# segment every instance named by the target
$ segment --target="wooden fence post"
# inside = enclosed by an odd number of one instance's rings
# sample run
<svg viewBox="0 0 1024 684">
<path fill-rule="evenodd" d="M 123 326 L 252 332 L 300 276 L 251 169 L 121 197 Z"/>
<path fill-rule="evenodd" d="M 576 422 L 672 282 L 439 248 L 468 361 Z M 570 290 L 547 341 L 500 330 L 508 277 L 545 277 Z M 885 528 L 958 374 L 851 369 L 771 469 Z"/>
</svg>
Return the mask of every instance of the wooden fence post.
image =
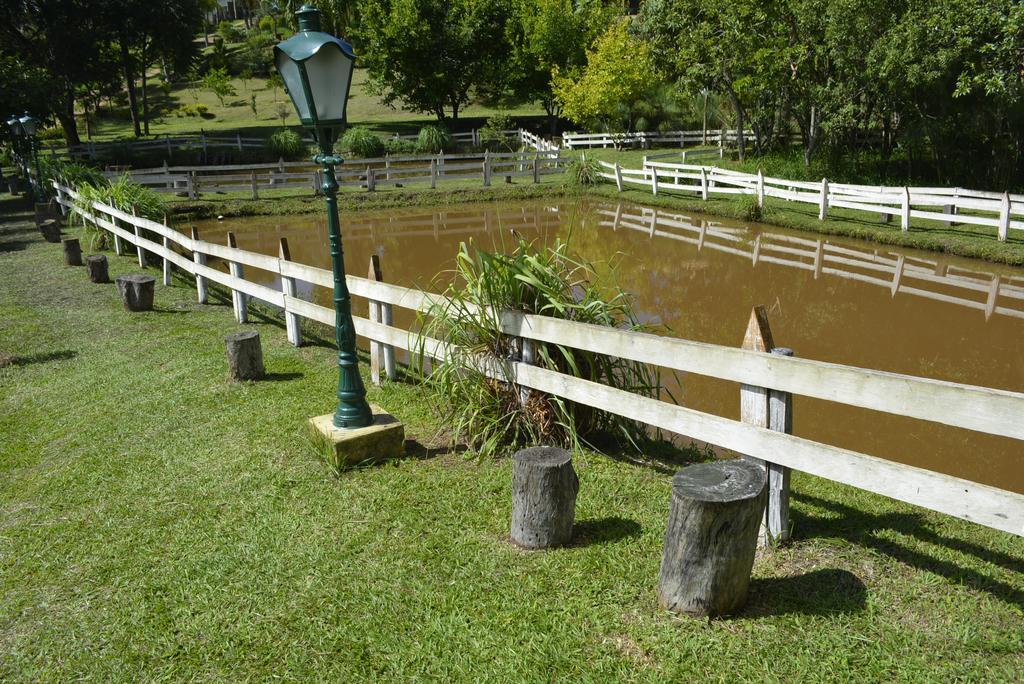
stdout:
<svg viewBox="0 0 1024 684">
<path fill-rule="evenodd" d="M 391 164 L 390 157 L 390 153 L 386 153 L 385 158 L 385 180 L 391 180 L 390 172 Z"/>
<path fill-rule="evenodd" d="M 195 182 L 196 171 L 187 171 L 186 174 L 187 190 L 189 199 L 195 200 L 197 197 Z"/>
<path fill-rule="evenodd" d="M 366 181 L 367 191 L 375 191 L 375 170 L 371 167 L 367 166 L 366 175 Z"/>
<path fill-rule="evenodd" d="M 430 181 L 431 189 L 436 189 L 437 184 L 438 172 L 438 167 L 436 159 L 431 159 L 430 168 Z"/>
<path fill-rule="evenodd" d="M 656 167 L 650 168 L 652 176 L 651 180 L 652 194 L 654 195 L 658 195 L 658 172 Z"/>
<path fill-rule="evenodd" d="M 742 384 L 740 390 L 740 418 L 742 422 L 762 428 L 769 428 L 769 392 L 767 388 Z M 741 348 L 761 352 L 770 352 L 774 345 L 766 311 L 764 306 L 756 306 L 752 310 Z M 760 546 L 766 545 L 769 540 L 767 527 L 763 522 L 758 537 Z M 747 456 L 742 458 L 766 467 L 765 461 Z"/>
<path fill-rule="evenodd" d="M 169 189 L 173 188 L 173 182 L 170 177 L 169 166 L 168 161 L 169 160 L 165 159 L 163 165 L 163 173 L 165 177 L 165 188 Z"/>
<path fill-rule="evenodd" d="M 539 156 L 535 155 L 532 160 L 533 182 L 537 185 L 540 181 L 540 171 Z"/>
<path fill-rule="evenodd" d="M 383 358 L 383 369 L 388 380 L 394 380 L 396 376 L 395 355 L 394 346 L 370 340 L 370 371 L 371 379 L 375 385 L 380 385 L 380 377 L 381 363 Z M 391 303 L 370 300 L 369 305 L 370 320 L 389 326 L 393 325 L 393 311 Z M 368 279 L 375 282 L 384 282 L 378 254 L 370 257 Z"/>
<path fill-rule="evenodd" d="M 117 256 L 123 256 L 123 246 L 121 237 L 115 233 L 113 236 L 114 249 Z M 119 219 L 111 215 L 111 221 L 115 227 L 120 227 Z M 116 208 L 123 210 L 115 205 Z"/>
<path fill-rule="evenodd" d="M 208 294 L 206 278 L 198 273 L 198 268 L 195 277 L 197 292 L 197 301 L 201 304 L 206 304 L 208 300 Z M 207 260 L 206 255 L 194 247 L 193 250 L 193 262 L 200 266 L 205 266 Z M 191 226 L 191 237 L 194 242 L 199 242 L 199 235 L 198 230 L 195 226 Z"/>
<path fill-rule="evenodd" d="M 231 287 L 232 301 L 236 319 L 240 323 L 248 323 L 247 311 L 248 296 L 244 293 Z M 230 275 L 240 279 L 244 278 L 244 270 L 242 264 L 232 261 L 228 261 Z M 236 235 L 232 232 L 228 232 L 227 235 L 228 246 L 233 249 L 237 249 Z"/>
<path fill-rule="evenodd" d="M 288 310 L 288 298 L 296 298 L 296 286 L 294 278 L 282 275 L 282 289 L 285 296 L 285 315 L 286 329 L 288 341 L 296 347 L 301 346 L 302 342 L 300 316 Z M 279 241 L 279 257 L 281 261 L 291 261 L 290 251 L 287 238 L 281 237 Z"/>
<path fill-rule="evenodd" d="M 490 155 L 489 151 L 485 151 L 484 155 L 483 170 L 483 186 L 487 187 L 490 186 Z"/>
<path fill-rule="evenodd" d="M 146 254 L 141 244 L 141 229 L 134 220 L 132 224 L 133 225 L 134 233 L 136 237 L 136 250 L 138 262 L 141 269 L 145 267 Z M 137 218 L 136 207 L 133 204 L 131 211 L 133 217 Z"/>
<path fill-rule="evenodd" d="M 762 170 L 758 168 L 757 175 L 757 184 L 756 188 L 757 196 L 757 206 L 763 209 L 764 205 L 764 179 Z"/>
<path fill-rule="evenodd" d="M 243 152 L 243 147 L 242 143 L 241 134 L 240 133 L 236 133 L 237 148 L 239 152 Z"/>
<path fill-rule="evenodd" d="M 254 200 L 258 199 L 257 183 L 256 179 L 256 175 L 255 171 L 250 171 L 250 182 L 252 199 Z"/>
<path fill-rule="evenodd" d="M 165 256 L 163 259 L 162 267 L 163 285 L 166 286 L 171 286 L 172 266 L 172 261 Z M 164 236 L 162 242 L 164 249 L 170 252 L 171 248 L 171 242 L 168 237 Z M 167 216 L 164 216 L 163 225 L 168 226 Z"/>
<path fill-rule="evenodd" d="M 767 466 L 768 494 L 765 516 L 768 535 L 773 542 L 786 542 L 790 536 L 789 509 L 789 492 L 791 468 L 768 462 Z M 769 390 L 769 429 L 792 435 L 792 393 L 775 390 Z M 775 355 L 791 357 L 795 354 L 790 348 L 777 347 L 770 351 Z"/>
<path fill-rule="evenodd" d="M 1010 206 L 1009 192 L 1005 192 L 1001 200 L 998 230 L 998 240 L 1004 242 L 1008 239 L 1010 220 Z"/>
<path fill-rule="evenodd" d="M 705 166 L 701 166 L 700 172 L 701 180 L 701 196 L 702 200 L 707 200 L 709 192 L 707 170 Z"/>
<path fill-rule="evenodd" d="M 614 168 L 616 185 L 619 192 L 623 192 L 623 183 L 620 163 L 616 160 Z"/>
<path fill-rule="evenodd" d="M 824 220 L 827 214 L 828 206 L 829 185 L 827 179 L 823 178 L 821 182 L 821 186 L 819 206 L 819 220 Z"/>
<path fill-rule="evenodd" d="M 901 200 L 901 230 L 905 232 L 909 231 L 910 211 L 910 195 L 908 187 L 903 187 L 903 194 Z"/>
</svg>

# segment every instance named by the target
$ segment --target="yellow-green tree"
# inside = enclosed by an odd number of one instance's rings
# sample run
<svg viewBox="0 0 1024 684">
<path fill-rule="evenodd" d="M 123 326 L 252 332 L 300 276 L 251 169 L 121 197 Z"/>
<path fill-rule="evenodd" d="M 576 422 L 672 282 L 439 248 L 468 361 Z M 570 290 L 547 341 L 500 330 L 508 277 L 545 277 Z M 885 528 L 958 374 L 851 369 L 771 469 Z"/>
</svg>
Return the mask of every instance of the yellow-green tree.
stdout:
<svg viewBox="0 0 1024 684">
<path fill-rule="evenodd" d="M 577 123 L 594 130 L 622 131 L 629 127 L 628 113 L 631 104 L 645 95 L 659 80 L 648 43 L 629 35 L 626 20 L 619 20 L 596 40 L 592 48 L 587 50 L 586 67 L 582 73 L 563 73 L 556 67 L 552 74 L 553 92 L 564 116 Z"/>
</svg>

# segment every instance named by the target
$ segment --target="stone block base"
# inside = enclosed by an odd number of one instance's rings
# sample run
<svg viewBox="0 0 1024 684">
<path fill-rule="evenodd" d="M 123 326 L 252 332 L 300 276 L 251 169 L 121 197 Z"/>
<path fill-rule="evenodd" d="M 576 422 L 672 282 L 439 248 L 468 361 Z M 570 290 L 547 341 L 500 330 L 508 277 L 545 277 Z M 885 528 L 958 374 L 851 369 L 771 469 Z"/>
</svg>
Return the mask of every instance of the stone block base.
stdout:
<svg viewBox="0 0 1024 684">
<path fill-rule="evenodd" d="M 313 437 L 323 454 L 334 467 L 339 469 L 361 463 L 378 462 L 401 457 L 404 453 L 404 425 L 378 406 L 372 405 L 373 422 L 366 427 L 350 429 L 338 428 L 333 425 L 334 413 L 311 418 L 309 422 Z"/>
</svg>

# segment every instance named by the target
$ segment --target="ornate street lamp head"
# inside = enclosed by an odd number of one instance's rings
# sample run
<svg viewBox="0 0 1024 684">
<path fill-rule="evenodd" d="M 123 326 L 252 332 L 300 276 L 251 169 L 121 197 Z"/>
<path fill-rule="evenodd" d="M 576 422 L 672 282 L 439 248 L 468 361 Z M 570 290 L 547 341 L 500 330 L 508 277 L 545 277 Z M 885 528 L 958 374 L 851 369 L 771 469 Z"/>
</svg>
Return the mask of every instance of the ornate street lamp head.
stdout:
<svg viewBox="0 0 1024 684">
<path fill-rule="evenodd" d="M 322 149 L 327 153 L 345 125 L 347 102 L 355 59 L 352 47 L 344 41 L 320 30 L 320 11 L 310 5 L 304 5 L 296 12 L 299 28 L 298 33 L 274 47 L 275 64 L 296 109 L 300 120 L 306 126 L 312 128 Z"/>
<path fill-rule="evenodd" d="M 38 125 L 38 120 L 32 117 L 27 111 L 19 120 L 23 133 L 29 137 L 33 137 L 37 131 Z"/>
</svg>

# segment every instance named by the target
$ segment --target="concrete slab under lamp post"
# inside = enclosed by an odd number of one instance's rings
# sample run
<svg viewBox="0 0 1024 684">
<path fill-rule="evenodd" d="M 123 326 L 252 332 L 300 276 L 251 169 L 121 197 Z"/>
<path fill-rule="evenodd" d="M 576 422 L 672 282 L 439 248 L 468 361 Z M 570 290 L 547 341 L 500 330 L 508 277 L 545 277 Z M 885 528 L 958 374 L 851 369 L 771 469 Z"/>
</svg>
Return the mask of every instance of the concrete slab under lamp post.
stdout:
<svg viewBox="0 0 1024 684">
<path fill-rule="evenodd" d="M 323 194 L 325 198 L 333 277 L 333 297 L 336 319 L 335 329 L 339 366 L 338 407 L 334 413 L 310 419 L 310 426 L 317 441 L 329 451 L 332 462 L 342 466 L 369 460 L 376 461 L 401 456 L 404 448 L 404 425 L 384 411 L 367 403 L 365 387 L 359 373 L 350 295 L 346 283 L 337 196 L 338 187 L 334 167 L 343 160 L 333 153 L 333 145 L 346 125 L 346 107 L 355 58 L 352 48 L 345 42 L 320 30 L 320 10 L 304 4 L 296 13 L 300 32 L 274 47 L 275 64 L 303 125 L 312 131 L 320 150 L 313 160 L 323 167 Z"/>
</svg>

